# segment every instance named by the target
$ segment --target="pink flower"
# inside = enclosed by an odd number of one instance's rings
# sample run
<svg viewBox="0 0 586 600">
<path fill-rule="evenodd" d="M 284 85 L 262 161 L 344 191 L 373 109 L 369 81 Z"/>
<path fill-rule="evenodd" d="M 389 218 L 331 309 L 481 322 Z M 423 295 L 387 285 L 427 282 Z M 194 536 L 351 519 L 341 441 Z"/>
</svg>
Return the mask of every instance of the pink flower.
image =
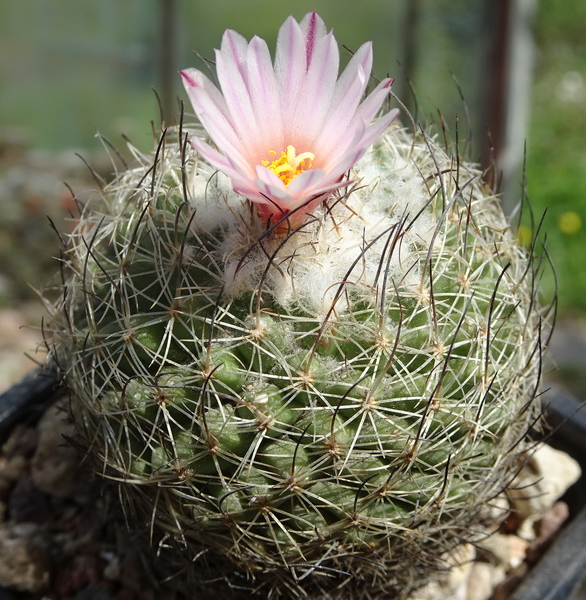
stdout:
<svg viewBox="0 0 586 600">
<path fill-rule="evenodd" d="M 362 44 L 338 79 L 339 50 L 332 32 L 328 33 L 321 18 L 314 12 L 306 15 L 299 24 L 290 16 L 279 30 L 274 65 L 265 41 L 255 36 L 249 43 L 237 33 L 228 29 L 224 34 L 220 50 L 216 50 L 216 68 L 221 91 L 199 70 L 192 68 L 182 71 L 183 82 L 196 114 L 217 149 L 197 137 L 192 138 L 191 144 L 211 164 L 231 178 L 234 191 L 257 203 L 260 216 L 273 223 L 292 213 L 290 218 L 297 222 L 336 189 L 349 185 L 343 176 L 364 154 L 368 148 L 399 113 L 395 109 L 372 122 L 390 91 L 393 79 L 384 79 L 361 104 L 372 66 L 372 43 Z"/>
</svg>

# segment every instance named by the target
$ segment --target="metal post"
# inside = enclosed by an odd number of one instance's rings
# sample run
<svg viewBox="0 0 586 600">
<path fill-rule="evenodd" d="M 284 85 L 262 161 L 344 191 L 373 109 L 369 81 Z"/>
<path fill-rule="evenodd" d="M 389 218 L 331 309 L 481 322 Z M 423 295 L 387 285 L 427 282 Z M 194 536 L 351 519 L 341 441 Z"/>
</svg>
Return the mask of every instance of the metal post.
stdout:
<svg viewBox="0 0 586 600">
<path fill-rule="evenodd" d="M 504 210 L 507 214 L 511 214 L 521 196 L 520 178 L 524 155 L 524 146 L 527 134 L 533 63 L 533 43 L 531 27 L 537 0 L 498 0 L 494 3 L 490 0 L 490 6 L 494 9 L 493 30 L 493 43 L 490 70 L 487 74 L 486 101 L 486 121 L 491 140 L 491 148 L 486 147 L 482 160 L 484 168 L 495 167 L 489 174 L 489 183 L 496 189 L 498 182 Z"/>
<path fill-rule="evenodd" d="M 401 63 L 403 74 L 400 86 L 397 86 L 397 94 L 416 118 L 415 112 L 416 106 L 415 100 L 412 96 L 409 82 L 413 82 L 415 71 L 417 56 L 418 35 L 417 35 L 420 16 L 420 0 L 406 0 L 405 11 L 403 23 L 403 36 L 401 54 Z"/>
<path fill-rule="evenodd" d="M 502 174 L 502 200 L 504 211 L 510 215 L 521 198 L 521 174 L 524 158 L 524 151 L 528 130 L 534 61 L 533 21 L 537 5 L 536 0 L 514 0 L 511 7 L 508 46 L 508 63 L 505 104 L 506 118 L 504 125 L 502 149 L 498 157 L 498 166 Z"/>
<path fill-rule="evenodd" d="M 161 107 L 164 124 L 168 125 L 172 125 L 176 111 L 175 102 L 175 82 L 177 78 L 175 62 L 175 40 L 177 39 L 176 24 L 176 0 L 161 0 L 161 27 L 160 31 L 161 39 L 160 70 L 161 98 Z"/>
</svg>

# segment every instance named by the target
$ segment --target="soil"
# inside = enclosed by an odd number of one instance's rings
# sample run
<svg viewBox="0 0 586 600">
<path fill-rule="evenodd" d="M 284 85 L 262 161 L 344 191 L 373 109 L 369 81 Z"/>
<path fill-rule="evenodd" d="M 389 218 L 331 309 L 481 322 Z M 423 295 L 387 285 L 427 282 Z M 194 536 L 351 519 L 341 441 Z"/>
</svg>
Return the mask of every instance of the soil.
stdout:
<svg viewBox="0 0 586 600">
<path fill-rule="evenodd" d="M 63 400 L 48 409 L 37 424 L 22 424 L 15 429 L 0 455 L 0 504 L 2 515 L 0 529 L 0 599 L 45 600 L 149 600 L 156 595 L 141 556 L 137 551 L 130 532 L 126 527 L 112 486 L 104 486 L 102 478 L 89 470 L 80 453 L 66 441 L 71 434 Z M 172 598 L 158 593 L 157 598 Z"/>
</svg>

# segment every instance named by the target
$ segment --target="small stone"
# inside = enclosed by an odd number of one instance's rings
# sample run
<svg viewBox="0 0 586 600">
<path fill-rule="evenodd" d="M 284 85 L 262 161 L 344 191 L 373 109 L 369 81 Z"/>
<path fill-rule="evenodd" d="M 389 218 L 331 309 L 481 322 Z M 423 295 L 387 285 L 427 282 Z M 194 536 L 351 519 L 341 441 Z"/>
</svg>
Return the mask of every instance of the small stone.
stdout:
<svg viewBox="0 0 586 600">
<path fill-rule="evenodd" d="M 36 485 L 44 492 L 59 498 L 69 497 L 74 491 L 77 485 L 76 474 L 80 465 L 80 458 L 78 453 L 65 439 L 74 435 L 74 428 L 72 423 L 68 421 L 66 412 L 58 404 L 47 409 L 38 425 L 39 431 L 39 438 L 36 450 L 32 460 L 31 469 L 31 475 Z"/>
<path fill-rule="evenodd" d="M 4 446 L 3 453 L 7 461 L 9 461 L 17 456 L 21 456 L 27 459 L 32 457 L 36 448 L 38 435 L 36 428 L 24 425 L 20 425 L 15 427 L 13 431 Z"/>
<path fill-rule="evenodd" d="M 16 455 L 8 459 L 3 460 L 0 464 L 0 477 L 1 477 L 9 482 L 12 482 L 27 474 L 29 467 L 29 460 L 24 456 L 20 455 Z"/>
<path fill-rule="evenodd" d="M 520 585 L 527 573 L 527 567 L 526 563 L 524 563 L 516 569 L 506 575 L 505 579 L 500 583 L 496 587 L 490 600 L 508 600 L 516 588 Z"/>
<path fill-rule="evenodd" d="M 565 502 L 558 501 L 549 509 L 544 514 L 542 518 L 538 523 L 538 535 L 531 543 L 527 549 L 527 560 L 531 563 L 535 563 L 547 549 L 569 516 L 569 509 Z"/>
<path fill-rule="evenodd" d="M 475 557 L 475 550 L 473 544 L 463 544 L 457 547 L 451 556 L 447 557 L 447 563 L 451 566 L 445 579 L 437 581 L 432 581 L 418 590 L 409 595 L 407 600 L 444 600 L 448 598 L 451 600 L 467 600 L 467 591 L 469 578 L 472 570 L 473 561 Z"/>
<path fill-rule="evenodd" d="M 100 574 L 99 561 L 97 556 L 90 554 L 78 554 L 69 561 L 56 573 L 54 587 L 58 597 L 60 598 L 73 596 L 84 590 L 90 586 L 98 586 L 100 583 Z"/>
<path fill-rule="evenodd" d="M 577 462 L 565 453 L 543 444 L 531 456 L 526 467 L 522 471 L 514 486 L 509 493 L 515 511 L 524 519 L 529 519 L 532 523 L 540 519 L 543 513 L 552 506 L 567 489 L 580 477 L 581 471 Z"/>
<path fill-rule="evenodd" d="M 485 562 L 477 562 L 473 564 L 467 586 L 467 600 L 487 600 L 491 597 L 496 586 L 504 580 L 506 575 L 504 569 Z"/>
<path fill-rule="evenodd" d="M 502 493 L 494 498 L 483 507 L 487 514 L 487 520 L 495 524 L 491 530 L 498 527 L 498 523 L 502 522 L 504 518 L 510 511 L 510 502 L 505 493 Z"/>
<path fill-rule="evenodd" d="M 22 425 L 15 427 L 15 428 L 2 449 L 2 455 L 0 458 L 0 489 L 3 496 L 8 493 L 14 481 L 28 474 L 29 468 L 29 462 L 37 446 L 37 434 L 36 429 Z"/>
<path fill-rule="evenodd" d="M 0 586 L 22 592 L 39 592 L 48 587 L 50 580 L 49 566 L 45 558 L 47 553 L 39 542 L 39 531 L 37 525 L 27 523 L 25 524 L 7 524 L 0 526 Z"/>
<path fill-rule="evenodd" d="M 539 524 L 538 531 L 538 537 L 535 541 L 538 543 L 543 543 L 553 537 L 560 529 L 569 516 L 569 510 L 568 505 L 564 502 L 558 501 L 549 509 L 545 512 Z"/>
<path fill-rule="evenodd" d="M 128 588 L 123 588 L 117 592 L 116 596 L 116 600 L 137 600 L 137 596 L 136 593 Z"/>
<path fill-rule="evenodd" d="M 525 540 L 515 535 L 509 535 L 509 564 L 511 569 L 514 569 L 520 566 L 525 560 L 529 543 Z"/>
<path fill-rule="evenodd" d="M 97 584 L 99 585 L 91 585 L 84 589 L 79 592 L 75 595 L 73 600 L 115 600 L 115 598 L 107 587 L 103 585 Z"/>
<path fill-rule="evenodd" d="M 6 502 L 10 494 L 10 491 L 13 487 L 14 481 L 1 474 L 0 475 L 0 501 Z"/>
<path fill-rule="evenodd" d="M 15 485 L 9 498 L 8 505 L 8 515 L 11 520 L 18 523 L 27 522 L 42 523 L 51 518 L 52 514 L 52 508 L 50 498 L 45 494 L 39 490 L 30 477 L 26 477 L 18 480 Z"/>
<path fill-rule="evenodd" d="M 524 560 L 529 542 L 515 535 L 496 533 L 487 538 L 481 542 L 480 546 L 491 554 L 497 566 L 509 571 L 519 566 Z"/>
<path fill-rule="evenodd" d="M 103 576 L 105 580 L 111 581 L 115 581 L 119 579 L 121 574 L 120 563 L 119 557 L 112 552 L 104 552 L 99 556 L 106 561 L 106 565 L 103 571 Z"/>
</svg>

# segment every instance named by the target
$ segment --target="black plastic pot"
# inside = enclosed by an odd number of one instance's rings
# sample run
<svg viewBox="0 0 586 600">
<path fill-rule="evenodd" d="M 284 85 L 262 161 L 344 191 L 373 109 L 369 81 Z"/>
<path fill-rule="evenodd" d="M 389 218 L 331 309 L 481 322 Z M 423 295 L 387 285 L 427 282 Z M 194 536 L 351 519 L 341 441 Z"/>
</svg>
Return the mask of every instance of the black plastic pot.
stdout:
<svg viewBox="0 0 586 600">
<path fill-rule="evenodd" d="M 577 589 L 586 578 L 586 477 L 583 473 L 579 481 L 569 490 L 565 497 L 571 509 L 571 518 L 555 541 L 513 594 L 509 600 L 570 600 Z M 6 440 L 14 426 L 22 422 L 37 420 L 52 400 L 64 391 L 59 385 L 56 368 L 49 365 L 37 370 L 0 395 L 0 443 Z M 553 388 L 544 394 L 542 401 L 547 422 L 552 428 L 548 443 L 566 452 L 578 461 L 586 474 L 586 404 L 559 389 Z M 11 600 L 15 597 L 10 592 L 0 589 L 0 600 Z"/>
<path fill-rule="evenodd" d="M 582 474 L 580 480 L 569 489 L 564 498 L 568 502 L 571 512 L 571 519 L 564 527 L 561 533 L 513 594 L 510 600 L 570 600 L 580 586 L 586 579 L 586 404 L 560 389 L 554 388 L 545 393 L 542 400 L 547 422 L 552 428 L 552 433 L 548 443 L 566 452 L 580 463 Z"/>
<path fill-rule="evenodd" d="M 25 377 L 0 395 L 0 443 L 5 442 L 15 425 L 28 420 L 32 421 L 38 419 L 48 405 L 57 395 L 63 391 L 60 387 L 58 381 L 57 368 L 53 365 L 47 365 L 39 368 Z"/>
</svg>

